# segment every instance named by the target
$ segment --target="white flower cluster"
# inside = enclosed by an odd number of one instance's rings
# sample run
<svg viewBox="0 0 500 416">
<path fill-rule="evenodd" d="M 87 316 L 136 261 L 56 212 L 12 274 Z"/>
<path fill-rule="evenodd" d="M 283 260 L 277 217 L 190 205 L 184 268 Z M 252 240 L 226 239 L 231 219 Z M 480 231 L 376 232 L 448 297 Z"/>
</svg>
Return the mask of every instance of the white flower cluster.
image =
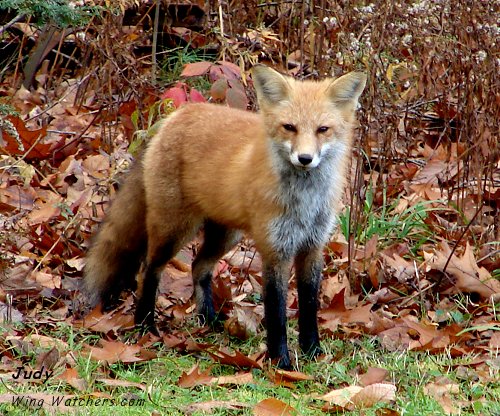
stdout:
<svg viewBox="0 0 500 416">
<path fill-rule="evenodd" d="M 496 23 L 491 25 L 487 23 L 483 24 L 479 24 L 475 27 L 480 31 L 483 31 L 490 34 L 494 36 L 500 36 L 500 26 Z M 497 19 L 500 20 L 500 17 Z"/>
<path fill-rule="evenodd" d="M 480 63 L 484 61 L 487 57 L 487 53 L 484 50 L 480 50 L 474 54 L 474 58 L 477 63 Z"/>
<path fill-rule="evenodd" d="M 326 26 L 328 30 L 331 30 L 337 28 L 339 25 L 336 17 L 324 17 L 323 20 L 323 22 Z"/>
<path fill-rule="evenodd" d="M 375 11 L 375 5 L 372 3 L 369 4 L 369 5 L 361 7 L 361 8 L 354 7 L 354 11 L 360 12 L 360 13 L 364 15 L 373 14 Z"/>
</svg>

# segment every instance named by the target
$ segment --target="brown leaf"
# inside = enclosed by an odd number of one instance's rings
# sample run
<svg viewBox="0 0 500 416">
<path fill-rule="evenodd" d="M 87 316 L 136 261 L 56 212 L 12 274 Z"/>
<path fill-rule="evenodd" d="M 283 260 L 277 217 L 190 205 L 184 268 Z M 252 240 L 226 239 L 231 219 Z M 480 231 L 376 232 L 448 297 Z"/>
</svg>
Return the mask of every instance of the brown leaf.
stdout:
<svg viewBox="0 0 500 416">
<path fill-rule="evenodd" d="M 18 185 L 14 185 L 9 187 L 1 189 L 0 196 L 0 212 L 5 212 L 14 210 L 19 209 L 32 210 L 34 206 L 34 201 L 37 196 L 35 190 L 30 187 L 26 189 Z"/>
<path fill-rule="evenodd" d="M 19 155 L 23 154 L 31 148 L 31 150 L 24 157 L 25 160 L 42 159 L 52 156 L 50 151 L 51 145 L 40 143 L 40 139 L 46 136 L 47 126 L 37 130 L 28 130 L 23 120 L 14 116 L 7 116 L 7 118 L 13 125 L 18 133 L 24 148 L 23 150 L 19 149 L 17 141 L 5 131 L 1 132 L 7 140 L 7 144 L 6 148 L 9 153 Z"/>
<path fill-rule="evenodd" d="M 227 80 L 223 78 L 220 78 L 213 83 L 210 90 L 210 94 L 213 99 L 218 100 L 224 100 L 226 97 L 226 92 L 228 88 Z"/>
<path fill-rule="evenodd" d="M 77 326 L 81 325 L 85 328 L 98 332 L 107 333 L 111 331 L 115 332 L 121 329 L 134 327 L 134 320 L 132 315 L 124 313 L 128 303 L 130 305 L 133 299 L 129 299 L 122 305 L 119 308 L 104 314 L 102 312 L 101 306 L 99 305 L 88 314 L 87 314 L 83 320 L 73 323 Z"/>
<path fill-rule="evenodd" d="M 488 344 L 488 348 L 493 351 L 497 351 L 500 350 L 500 333 L 499 331 L 495 331 L 492 335 Z"/>
<path fill-rule="evenodd" d="M 392 384 L 382 383 L 375 383 L 366 387 L 354 386 L 350 386 L 343 388 L 334 390 L 318 398 L 321 400 L 327 401 L 331 404 L 334 404 L 348 410 L 361 409 L 371 407 L 380 402 L 389 402 L 395 400 L 396 387 Z"/>
<path fill-rule="evenodd" d="M 248 106 L 248 99 L 244 91 L 236 88 L 229 88 L 226 93 L 226 101 L 229 106 L 235 108 L 239 109 L 246 110 Z"/>
<path fill-rule="evenodd" d="M 318 315 L 321 320 L 321 326 L 328 329 L 333 332 L 336 331 L 339 324 L 358 324 L 367 325 L 371 322 L 372 316 L 371 308 L 374 306 L 371 304 L 367 304 L 363 306 L 359 306 L 352 309 L 346 309 L 342 302 L 336 302 L 337 295 L 332 302 L 332 304 L 329 308 L 321 310 Z"/>
<path fill-rule="evenodd" d="M 76 368 L 66 368 L 64 372 L 57 377 L 59 379 L 64 381 L 70 385 L 77 390 L 82 391 L 86 390 L 88 386 L 86 381 L 80 377 Z"/>
<path fill-rule="evenodd" d="M 445 378 L 440 378 L 436 382 L 427 384 L 424 388 L 424 392 L 428 395 L 432 396 L 442 407 L 446 414 L 455 414 L 459 411 L 456 405 L 458 402 L 452 398 L 452 395 L 460 393 L 460 386 L 456 384 Z"/>
<path fill-rule="evenodd" d="M 365 387 L 351 398 L 354 407 L 360 409 L 372 407 L 376 404 L 382 402 L 390 402 L 395 400 L 396 386 L 392 384 L 380 383 L 376 383 Z"/>
<path fill-rule="evenodd" d="M 117 362 L 130 363 L 143 361 L 143 358 L 136 356 L 141 352 L 141 347 L 136 345 L 129 345 L 116 341 L 109 341 L 102 339 L 99 342 L 102 347 L 89 347 L 90 359 L 104 361 L 110 364 Z"/>
<path fill-rule="evenodd" d="M 294 371 L 277 370 L 275 371 L 268 372 L 268 376 L 273 383 L 279 386 L 282 386 L 293 389 L 297 386 L 295 386 L 294 382 L 300 381 L 313 380 L 313 377 L 300 372 Z"/>
<path fill-rule="evenodd" d="M 391 269 L 394 276 L 400 283 L 406 283 L 414 279 L 415 279 L 416 273 L 415 266 L 413 262 L 408 260 L 403 259 L 402 257 L 395 253 L 392 254 L 392 258 L 382 253 L 381 255 L 385 262 Z"/>
<path fill-rule="evenodd" d="M 380 368 L 370 367 L 366 373 L 360 376 L 359 381 L 360 385 L 362 386 L 366 386 L 377 383 L 381 383 L 385 379 L 389 372 L 385 369 Z"/>
<path fill-rule="evenodd" d="M 199 368 L 198 364 L 196 364 L 187 372 L 183 372 L 178 381 L 178 386 L 185 388 L 190 388 L 199 385 L 207 385 L 211 384 L 222 385 L 240 385 L 253 383 L 253 375 L 248 372 L 238 373 L 233 375 L 216 377 L 210 375 L 210 371 L 202 372 Z"/>
<path fill-rule="evenodd" d="M 187 372 L 183 372 L 180 377 L 177 383 L 180 387 L 185 388 L 189 388 L 193 387 L 197 385 L 201 385 L 212 384 L 214 377 L 210 375 L 210 371 L 208 370 L 204 372 L 201 371 L 198 364 L 196 364 Z"/>
<path fill-rule="evenodd" d="M 253 410 L 253 416 L 292 416 L 297 414 L 294 408 L 279 400 L 274 398 L 269 398 L 263 400 L 256 405 Z"/>
<path fill-rule="evenodd" d="M 40 368 L 44 367 L 47 369 L 51 370 L 55 367 L 61 356 L 61 355 L 58 349 L 54 347 L 53 346 L 50 350 L 44 353 L 40 354 L 37 358 L 36 368 Z"/>
<path fill-rule="evenodd" d="M 233 316 L 224 322 L 224 328 L 229 335 L 233 336 L 242 340 L 246 340 L 253 336 L 257 333 L 258 321 L 257 323 L 256 315 L 240 307 L 236 307 L 233 312 Z"/>
<path fill-rule="evenodd" d="M 241 372 L 236 374 L 228 376 L 222 376 L 214 378 L 213 383 L 220 385 L 239 385 L 250 384 L 254 382 L 252 373 L 248 372 Z"/>
<path fill-rule="evenodd" d="M 456 280 L 454 286 L 450 291 L 455 292 L 460 291 L 470 293 L 477 293 L 484 298 L 488 298 L 493 295 L 500 293 L 500 281 L 493 279 L 490 273 L 482 267 L 478 267 L 471 246 L 467 243 L 465 251 L 461 258 L 457 257 L 452 251 L 447 242 L 440 242 L 435 254 L 424 252 L 425 261 L 428 269 L 443 271 L 446 264 L 446 273 L 453 276 Z M 447 261 L 451 255 L 451 261 Z"/>
<path fill-rule="evenodd" d="M 235 351 L 234 355 L 228 354 L 220 350 L 213 353 L 208 352 L 212 359 L 217 362 L 221 364 L 235 366 L 239 368 L 251 368 L 262 369 L 262 365 L 258 362 L 245 355 L 238 351 Z"/>
<path fill-rule="evenodd" d="M 335 389 L 324 395 L 318 397 L 318 399 L 326 401 L 330 403 L 330 404 L 334 404 L 343 408 L 349 408 L 351 401 L 351 397 L 363 390 L 363 387 L 357 386 L 350 386 L 339 389 Z"/>
</svg>

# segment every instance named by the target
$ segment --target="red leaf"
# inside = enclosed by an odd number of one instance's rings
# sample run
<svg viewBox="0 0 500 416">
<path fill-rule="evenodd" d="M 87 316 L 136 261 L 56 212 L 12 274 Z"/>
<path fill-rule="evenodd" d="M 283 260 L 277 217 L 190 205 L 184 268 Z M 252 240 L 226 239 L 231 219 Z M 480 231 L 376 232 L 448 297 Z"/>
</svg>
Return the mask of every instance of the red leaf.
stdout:
<svg viewBox="0 0 500 416">
<path fill-rule="evenodd" d="M 189 96 L 191 102 L 200 103 L 206 102 L 206 100 L 202 94 L 197 90 L 195 88 L 191 88 Z"/>
<path fill-rule="evenodd" d="M 162 99 L 170 99 L 173 101 L 174 107 L 178 108 L 180 106 L 188 101 L 187 96 L 187 94 L 184 88 L 176 87 L 172 87 L 164 92 L 161 96 Z"/>
<path fill-rule="evenodd" d="M 230 62 L 224 61 L 220 61 L 216 62 L 221 66 L 221 68 L 224 73 L 228 78 L 229 79 L 237 79 L 241 78 L 241 71 L 240 67 Z"/>
<path fill-rule="evenodd" d="M 183 72 L 182 70 L 181 76 L 188 77 L 196 76 L 200 76 L 206 74 L 213 64 L 211 62 L 203 61 L 201 62 L 189 63 L 185 66 Z"/>
<path fill-rule="evenodd" d="M 33 147 L 25 157 L 26 160 L 41 159 L 45 159 L 52 156 L 50 149 L 51 145 L 38 142 L 42 138 L 46 136 L 47 127 L 45 126 L 37 130 L 28 130 L 23 120 L 14 116 L 8 116 L 7 119 L 11 122 L 18 133 L 21 141 L 25 149 L 19 149 L 18 144 L 14 138 L 9 135 L 6 131 L 2 131 L 3 135 L 6 140 L 6 145 L 5 147 L 9 153 L 19 155 L 23 154 L 33 146 Z"/>
</svg>

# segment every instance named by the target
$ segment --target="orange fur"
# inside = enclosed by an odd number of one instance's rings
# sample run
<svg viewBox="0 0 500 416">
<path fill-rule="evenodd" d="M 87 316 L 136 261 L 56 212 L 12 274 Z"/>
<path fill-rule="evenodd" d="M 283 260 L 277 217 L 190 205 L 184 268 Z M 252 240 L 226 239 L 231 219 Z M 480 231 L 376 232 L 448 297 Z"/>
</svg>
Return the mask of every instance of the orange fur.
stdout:
<svg viewBox="0 0 500 416">
<path fill-rule="evenodd" d="M 131 275 L 137 272 L 136 260 L 145 256 L 146 266 L 143 292 L 139 298 L 135 321 L 154 329 L 154 302 L 161 268 L 193 235 L 201 226 L 205 224 L 205 242 L 193 264 L 193 276 L 199 312 L 209 321 L 214 319 L 210 282 L 213 267 L 218 258 L 236 242 L 241 230 L 253 238 L 264 260 L 266 319 L 270 357 L 277 359 L 282 367 L 289 367 L 290 363 L 286 346 L 286 317 L 283 300 L 286 295 L 286 271 L 295 257 L 299 283 L 299 297 L 304 305 L 301 310 L 304 319 L 315 320 L 310 329 L 299 319 L 301 348 L 317 353 L 319 349 L 316 321 L 317 292 L 321 273 L 321 249 L 328 239 L 334 223 L 339 199 L 344 186 L 346 165 L 350 154 L 352 129 L 357 101 L 365 83 L 365 76 L 358 73 L 348 74 L 336 80 L 329 79 L 319 82 L 294 80 L 263 66 L 256 66 L 252 72 L 261 112 L 257 114 L 212 104 L 188 104 L 166 119 L 146 150 L 143 158 L 119 193 L 102 228 L 89 252 L 85 277 L 89 292 L 106 304 L 115 298 L 121 289 L 131 286 Z M 124 272 L 123 262 L 132 266 Z"/>
</svg>

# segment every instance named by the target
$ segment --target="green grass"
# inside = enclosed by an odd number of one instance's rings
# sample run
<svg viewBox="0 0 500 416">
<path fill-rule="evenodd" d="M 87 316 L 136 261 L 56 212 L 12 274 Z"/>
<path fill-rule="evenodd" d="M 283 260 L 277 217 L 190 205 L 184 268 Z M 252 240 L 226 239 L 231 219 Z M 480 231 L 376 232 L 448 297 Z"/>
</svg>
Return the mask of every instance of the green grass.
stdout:
<svg viewBox="0 0 500 416">
<path fill-rule="evenodd" d="M 313 398 L 342 387 L 358 385 L 358 375 L 366 372 L 369 367 L 380 367 L 389 371 L 385 382 L 393 383 L 397 388 L 395 404 L 382 404 L 357 412 L 346 413 L 353 415 L 376 415 L 379 407 L 396 409 L 402 415 L 438 415 L 445 414 L 439 404 L 423 390 L 425 386 L 444 377 L 460 387 L 458 393 L 450 396 L 454 403 L 466 402 L 460 414 L 465 415 L 481 414 L 488 415 L 500 415 L 500 356 L 490 356 L 490 380 L 498 380 L 482 383 L 475 374 L 473 366 L 468 366 L 475 356 L 467 356 L 456 359 L 447 354 L 431 355 L 425 352 L 389 351 L 383 349 L 375 337 L 362 337 L 358 339 L 338 340 L 323 337 L 322 344 L 327 357 L 319 362 L 305 360 L 296 350 L 297 340 L 293 329 L 290 344 L 292 355 L 299 354 L 300 371 L 313 376 L 314 380 L 297 382 L 295 390 L 272 384 L 265 370 L 253 370 L 253 383 L 239 386 L 198 386 L 189 389 L 178 387 L 179 377 L 198 363 L 202 371 L 209 371 L 214 376 L 235 374 L 238 369 L 214 363 L 206 353 L 184 354 L 158 346 L 159 358 L 141 363 L 126 365 L 120 363 L 105 365 L 88 359 L 82 352 L 83 343 L 94 343 L 96 337 L 68 326 L 58 326 L 52 335 L 68 343 L 71 352 L 61 352 L 62 364 L 56 367 L 56 373 L 61 373 L 66 363 L 77 368 L 79 375 L 87 384 L 85 391 L 77 391 L 54 376 L 45 384 L 12 384 L 7 375 L 3 376 L 4 383 L 0 384 L 0 394 L 15 393 L 19 395 L 41 393 L 49 400 L 51 395 L 58 396 L 74 394 L 83 399 L 98 398 L 91 393 L 100 392 L 103 396 L 119 401 L 144 401 L 142 406 L 91 406 L 74 407 L 76 414 L 109 415 L 110 411 L 122 415 L 149 414 L 154 411 L 167 415 L 183 415 L 190 404 L 211 401 L 228 401 L 245 403 L 250 407 L 239 410 L 214 410 L 213 415 L 251 415 L 253 406 L 265 398 L 274 397 L 288 404 L 297 410 L 299 415 L 319 415 L 323 402 Z M 264 340 L 262 333 L 246 342 L 230 339 L 226 334 L 214 333 L 196 341 L 228 345 L 247 354 L 257 352 Z M 4 403 L 0 405 L 0 411 L 10 415 L 25 415 L 27 411 L 36 410 L 37 414 L 49 414 L 46 410 Z M 130 386 L 110 386 L 101 381 L 102 378 L 144 384 L 149 392 Z M 29 360 L 25 365 L 33 367 L 41 351 L 24 355 Z M 23 354 L 15 347 L 11 352 L 20 359 Z M 292 321 L 290 325 L 295 328 L 296 322 Z"/>
<path fill-rule="evenodd" d="M 174 48 L 166 51 L 165 57 L 162 61 L 160 79 L 164 84 L 172 84 L 179 81 L 183 81 L 203 93 L 209 91 L 211 87 L 211 84 L 209 80 L 203 77 L 195 77 L 183 79 L 180 76 L 186 64 L 204 61 L 215 61 L 216 57 L 200 49 L 193 49 L 188 46 Z"/>
<path fill-rule="evenodd" d="M 364 244 L 374 236 L 377 235 L 379 239 L 379 245 L 383 247 L 395 241 L 405 241 L 409 243 L 412 252 L 415 256 L 423 244 L 434 241 L 435 232 L 430 225 L 426 223 L 429 213 L 439 211 L 445 211 L 442 201 L 421 201 L 407 207 L 401 211 L 397 210 L 401 198 L 396 198 L 389 205 L 384 189 L 383 196 L 384 200 L 382 206 L 377 208 L 374 203 L 374 195 L 372 190 L 368 189 L 365 197 L 361 220 L 353 226 L 349 207 L 339 215 L 339 225 L 342 233 L 347 240 L 352 233 L 358 244 Z"/>
</svg>

